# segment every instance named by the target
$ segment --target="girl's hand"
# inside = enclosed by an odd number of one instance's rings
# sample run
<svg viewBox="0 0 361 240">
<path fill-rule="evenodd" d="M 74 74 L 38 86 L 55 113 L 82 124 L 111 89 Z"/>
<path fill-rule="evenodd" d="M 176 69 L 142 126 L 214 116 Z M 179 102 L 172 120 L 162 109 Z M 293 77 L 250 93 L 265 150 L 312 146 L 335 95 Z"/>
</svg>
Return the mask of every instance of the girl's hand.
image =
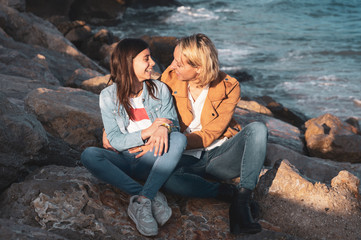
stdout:
<svg viewBox="0 0 361 240">
<path fill-rule="evenodd" d="M 103 143 L 103 147 L 108 150 L 112 150 L 113 151 L 118 152 L 116 149 L 111 146 L 109 140 L 107 139 L 107 135 L 105 131 L 103 131 L 102 141 Z"/>
<path fill-rule="evenodd" d="M 150 146 L 150 150 L 154 148 L 154 156 L 160 156 L 164 153 L 168 151 L 168 130 L 166 127 L 162 126 L 158 126 L 158 127 L 156 130 L 149 139 L 145 146 Z"/>
<path fill-rule="evenodd" d="M 150 138 L 158 129 L 158 127 L 162 124 L 166 123 L 167 124 L 172 124 L 172 121 L 168 119 L 164 118 L 157 118 L 152 124 L 151 126 L 146 129 L 142 130 L 141 135 L 143 140 Z"/>
</svg>

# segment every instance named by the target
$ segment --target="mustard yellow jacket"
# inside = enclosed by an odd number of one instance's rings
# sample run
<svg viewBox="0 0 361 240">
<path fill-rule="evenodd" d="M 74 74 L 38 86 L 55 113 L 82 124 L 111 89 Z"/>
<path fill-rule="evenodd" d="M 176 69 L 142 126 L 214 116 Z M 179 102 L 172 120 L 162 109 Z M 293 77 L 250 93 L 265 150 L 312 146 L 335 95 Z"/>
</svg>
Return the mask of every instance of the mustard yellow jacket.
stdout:
<svg viewBox="0 0 361 240">
<path fill-rule="evenodd" d="M 186 135 L 188 143 L 186 149 L 204 148 L 209 146 L 214 140 L 226 137 L 230 138 L 240 131 L 241 127 L 232 117 L 236 106 L 240 98 L 240 88 L 239 83 L 236 79 L 231 77 L 223 72 L 220 72 L 216 80 L 211 82 L 201 115 L 202 130 L 193 132 Z M 193 120 L 193 116 L 191 104 L 188 98 L 188 86 L 187 82 L 178 80 L 175 72 L 169 66 L 163 73 L 160 80 L 167 84 L 171 91 L 175 101 L 181 132 L 185 131 Z"/>
</svg>

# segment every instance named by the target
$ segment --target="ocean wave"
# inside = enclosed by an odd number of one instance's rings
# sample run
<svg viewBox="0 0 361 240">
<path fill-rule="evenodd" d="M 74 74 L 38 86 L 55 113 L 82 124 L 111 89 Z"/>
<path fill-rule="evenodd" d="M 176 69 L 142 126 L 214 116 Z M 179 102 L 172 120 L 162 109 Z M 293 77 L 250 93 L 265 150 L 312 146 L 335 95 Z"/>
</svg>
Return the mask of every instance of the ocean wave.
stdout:
<svg viewBox="0 0 361 240">
<path fill-rule="evenodd" d="M 189 6 L 181 6 L 177 8 L 177 12 L 171 16 L 167 18 L 165 22 L 170 23 L 194 22 L 206 21 L 211 20 L 217 20 L 220 18 L 215 13 L 208 9 L 204 8 L 193 8 Z"/>
</svg>

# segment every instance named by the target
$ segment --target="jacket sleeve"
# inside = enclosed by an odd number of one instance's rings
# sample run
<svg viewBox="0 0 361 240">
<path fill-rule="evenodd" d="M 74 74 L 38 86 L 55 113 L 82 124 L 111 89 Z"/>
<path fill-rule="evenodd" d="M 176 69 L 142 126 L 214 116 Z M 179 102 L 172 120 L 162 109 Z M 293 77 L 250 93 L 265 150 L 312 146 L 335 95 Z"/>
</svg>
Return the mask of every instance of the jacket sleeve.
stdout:
<svg viewBox="0 0 361 240">
<path fill-rule="evenodd" d="M 205 148 L 212 144 L 215 140 L 219 138 L 227 129 L 229 125 L 235 110 L 236 105 L 240 99 L 240 89 L 238 81 L 227 95 L 228 96 L 219 103 L 214 103 L 219 106 L 215 108 L 210 108 L 214 110 L 213 111 L 202 113 L 202 114 L 209 114 L 211 119 L 209 122 L 204 125 L 201 118 L 202 126 L 202 130 L 186 134 L 188 144 L 187 145 L 187 149 Z"/>
<path fill-rule="evenodd" d="M 163 83 L 159 81 L 160 87 L 159 88 L 161 98 L 162 106 L 161 110 L 160 115 L 159 117 L 163 118 L 167 118 L 173 122 L 172 131 L 178 131 L 180 130 L 178 118 L 177 114 L 173 100 L 173 98 L 166 84 Z"/>
<path fill-rule="evenodd" d="M 111 99 L 110 93 L 106 91 L 102 91 L 100 95 L 99 103 L 104 127 L 108 139 L 112 147 L 119 151 L 123 151 L 128 149 L 132 147 L 143 145 L 144 143 L 141 136 L 141 131 L 137 131 L 132 133 L 122 133 L 117 122 L 124 118 L 119 117 L 118 108 Z"/>
</svg>

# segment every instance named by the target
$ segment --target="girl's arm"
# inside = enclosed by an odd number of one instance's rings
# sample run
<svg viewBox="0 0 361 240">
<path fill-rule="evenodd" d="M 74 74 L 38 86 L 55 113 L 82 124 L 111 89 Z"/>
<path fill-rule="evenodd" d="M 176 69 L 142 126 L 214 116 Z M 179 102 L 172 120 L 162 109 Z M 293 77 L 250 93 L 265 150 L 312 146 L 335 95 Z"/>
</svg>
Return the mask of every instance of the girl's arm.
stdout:
<svg viewBox="0 0 361 240">
<path fill-rule="evenodd" d="M 109 141 L 110 145 L 118 151 L 123 151 L 133 147 L 143 145 L 144 143 L 141 135 L 141 131 L 137 131 L 132 133 L 124 133 L 120 131 L 120 125 L 124 124 L 123 119 L 120 115 L 119 117 L 118 108 L 113 100 L 113 97 L 110 92 L 111 91 L 103 90 L 100 95 L 99 105 L 100 105 L 101 114 L 106 135 Z"/>
</svg>

